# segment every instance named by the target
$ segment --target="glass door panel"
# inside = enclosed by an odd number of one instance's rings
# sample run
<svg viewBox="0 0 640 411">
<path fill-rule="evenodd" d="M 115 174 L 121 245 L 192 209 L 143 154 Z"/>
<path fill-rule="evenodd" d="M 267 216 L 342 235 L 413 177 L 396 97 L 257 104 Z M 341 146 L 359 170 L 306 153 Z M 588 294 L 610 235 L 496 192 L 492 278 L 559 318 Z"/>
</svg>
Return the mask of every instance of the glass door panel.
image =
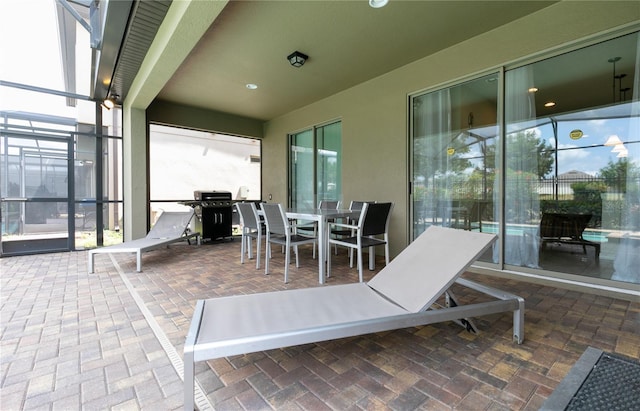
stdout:
<svg viewBox="0 0 640 411">
<path fill-rule="evenodd" d="M 310 129 L 290 136 L 289 178 L 290 182 L 290 207 L 316 208 L 321 200 L 341 200 L 341 164 L 342 160 L 341 143 L 341 122 L 335 122 Z"/>
<path fill-rule="evenodd" d="M 412 175 L 413 185 L 411 206 L 413 238 L 418 237 L 430 224 L 483 232 L 498 232 L 497 220 L 494 215 L 495 201 L 496 150 L 498 138 L 497 116 L 498 74 L 492 74 L 448 88 L 416 96 L 412 100 Z M 487 253 L 481 260 L 492 261 L 491 253 Z"/>
<path fill-rule="evenodd" d="M 340 200 L 341 186 L 341 123 L 335 123 L 320 127 L 316 131 L 317 137 L 317 143 L 318 147 L 317 152 L 317 202 L 324 200 Z"/>
<path fill-rule="evenodd" d="M 318 204 L 314 195 L 314 142 L 312 130 L 307 130 L 291 136 L 290 151 L 290 182 L 291 186 L 290 193 L 290 199 L 291 207 L 302 207 L 313 208 Z"/>
<path fill-rule="evenodd" d="M 2 254 L 16 254 L 52 251 L 69 250 L 69 221 L 68 196 L 69 184 L 68 161 L 70 149 L 67 141 L 35 137 L 24 137 L 2 136 L 0 141 L 2 148 L 0 167 L 2 171 L 1 193 L 2 201 Z"/>
</svg>

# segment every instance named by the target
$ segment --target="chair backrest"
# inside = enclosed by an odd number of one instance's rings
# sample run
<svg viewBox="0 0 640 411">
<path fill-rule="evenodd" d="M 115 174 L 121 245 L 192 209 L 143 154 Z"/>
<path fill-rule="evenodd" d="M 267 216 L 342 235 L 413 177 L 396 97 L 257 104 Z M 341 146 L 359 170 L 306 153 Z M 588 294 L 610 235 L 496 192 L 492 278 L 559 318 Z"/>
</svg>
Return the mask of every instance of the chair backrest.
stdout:
<svg viewBox="0 0 640 411">
<path fill-rule="evenodd" d="M 255 203 L 251 202 L 246 203 L 244 202 L 234 204 L 239 212 L 242 225 L 247 228 L 259 230 L 260 229 L 259 220 Z"/>
<path fill-rule="evenodd" d="M 375 201 L 351 201 L 349 209 L 352 211 L 361 211 L 365 203 L 375 203 Z"/>
<path fill-rule="evenodd" d="M 334 209 L 338 209 L 340 205 L 340 201 L 328 200 L 321 200 L 318 208 L 321 209 L 327 210 Z"/>
<path fill-rule="evenodd" d="M 264 215 L 266 226 L 269 233 L 280 235 L 285 235 L 288 233 L 289 227 L 284 211 L 281 204 L 269 203 L 263 203 L 261 205 Z"/>
<path fill-rule="evenodd" d="M 186 212 L 174 212 L 164 211 L 146 236 L 146 238 L 154 239 L 169 238 L 178 238 L 182 236 L 187 232 L 190 222 L 194 215 L 193 210 Z"/>
<path fill-rule="evenodd" d="M 386 233 L 388 229 L 388 223 L 390 214 L 394 204 L 390 202 L 388 203 L 366 203 L 363 208 L 361 216 L 362 232 L 362 236 L 368 236 L 382 234 Z"/>
<path fill-rule="evenodd" d="M 423 311 L 430 307 L 455 280 L 461 274 L 497 240 L 497 235 L 433 226 L 426 230 L 368 282 L 368 285 L 390 300 L 412 312 L 418 312 Z"/>
</svg>

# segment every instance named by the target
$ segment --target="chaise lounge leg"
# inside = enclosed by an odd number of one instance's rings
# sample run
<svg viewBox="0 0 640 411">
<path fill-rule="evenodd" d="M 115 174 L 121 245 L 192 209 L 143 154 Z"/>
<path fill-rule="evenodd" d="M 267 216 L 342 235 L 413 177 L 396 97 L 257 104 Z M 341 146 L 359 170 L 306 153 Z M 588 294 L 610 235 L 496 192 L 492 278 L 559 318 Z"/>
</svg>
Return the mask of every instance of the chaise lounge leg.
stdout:
<svg viewBox="0 0 640 411">
<path fill-rule="evenodd" d="M 88 272 L 90 273 L 94 273 L 94 260 L 95 254 L 91 252 L 89 252 L 88 265 Z"/>
<path fill-rule="evenodd" d="M 136 270 L 137 272 L 141 272 L 141 264 L 142 266 L 141 257 L 142 253 L 141 250 L 138 250 L 136 253 L 137 265 Z"/>
<path fill-rule="evenodd" d="M 513 341 L 518 344 L 522 344 L 524 337 L 524 325 L 525 305 L 525 301 L 523 297 L 515 296 L 518 301 L 519 308 L 513 312 Z"/>
<path fill-rule="evenodd" d="M 185 342 L 183 357 L 184 405 L 184 410 L 193 411 L 196 402 L 195 381 L 195 349 L 196 343 L 200 330 L 205 301 L 200 299 L 196 304 L 193 316 Z M 198 400 L 203 393 L 202 390 L 198 390 Z"/>
<path fill-rule="evenodd" d="M 194 391 L 195 387 L 194 380 L 195 376 L 194 369 L 193 352 L 189 353 L 185 352 L 184 357 L 184 411 L 190 411 L 194 410 Z"/>
</svg>

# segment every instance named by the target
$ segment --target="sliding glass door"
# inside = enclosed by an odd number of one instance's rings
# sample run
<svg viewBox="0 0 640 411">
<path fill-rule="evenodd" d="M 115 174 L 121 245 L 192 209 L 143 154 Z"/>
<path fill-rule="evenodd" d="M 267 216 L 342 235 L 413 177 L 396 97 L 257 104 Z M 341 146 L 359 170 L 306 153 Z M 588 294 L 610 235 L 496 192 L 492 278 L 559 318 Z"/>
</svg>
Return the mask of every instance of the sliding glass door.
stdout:
<svg viewBox="0 0 640 411">
<path fill-rule="evenodd" d="M 639 60 L 640 34 L 634 33 L 506 71 L 505 76 L 505 112 L 506 128 L 505 143 L 504 264 L 588 277 L 596 281 L 601 279 L 640 283 L 640 108 L 639 95 L 640 73 Z M 566 67 L 581 67 L 580 72 L 567 72 Z"/>
<path fill-rule="evenodd" d="M 319 126 L 290 135 L 289 170 L 289 195 L 291 207 L 315 208 L 323 200 L 341 200 L 341 164 L 342 160 L 341 141 L 341 122 L 334 122 L 329 124 Z"/>
<path fill-rule="evenodd" d="M 504 68 L 504 72 L 492 74 L 412 97 L 411 133 L 413 189 L 411 195 L 413 237 L 417 237 L 430 224 L 499 234 L 499 241 L 492 251 L 482 256 L 481 260 L 503 268 L 566 278 L 582 275 L 582 280 L 599 283 L 610 280 L 640 284 L 640 53 L 640 33 L 633 33 L 525 65 Z"/>
<path fill-rule="evenodd" d="M 412 147 L 413 185 L 412 196 L 413 236 L 417 238 L 430 224 L 463 229 L 498 232 L 494 218 L 496 159 L 496 146 L 498 134 L 497 120 L 498 74 L 494 73 L 448 88 L 417 96 L 413 100 L 412 130 L 413 140 Z M 482 259 L 491 259 L 488 255 Z"/>
</svg>

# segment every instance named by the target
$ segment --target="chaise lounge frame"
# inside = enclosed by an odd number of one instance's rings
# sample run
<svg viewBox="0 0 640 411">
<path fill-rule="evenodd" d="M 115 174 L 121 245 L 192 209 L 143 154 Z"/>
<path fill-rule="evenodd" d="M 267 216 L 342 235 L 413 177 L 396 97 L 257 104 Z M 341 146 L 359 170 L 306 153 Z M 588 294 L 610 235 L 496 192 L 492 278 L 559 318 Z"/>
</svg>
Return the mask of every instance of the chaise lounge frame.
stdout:
<svg viewBox="0 0 640 411">
<path fill-rule="evenodd" d="M 111 253 L 136 253 L 136 272 L 142 272 L 142 253 L 156 249 L 169 246 L 170 244 L 183 241 L 189 241 L 194 238 L 199 246 L 201 242 L 200 232 L 189 233 L 189 225 L 195 214 L 192 210 L 187 212 L 164 211 L 160 216 L 154 226 L 144 238 L 134 240 L 122 243 L 90 250 L 88 254 L 88 273 L 94 273 L 94 262 L 96 254 Z"/>
<path fill-rule="evenodd" d="M 459 277 L 497 238 L 493 235 L 432 226 L 368 282 L 224 297 L 197 301 L 189 331 L 184 346 L 184 410 L 194 410 L 195 363 L 229 356 L 354 336 L 446 321 L 461 321 L 469 328 L 471 323 L 468 317 L 507 312 L 513 312 L 513 340 L 520 345 L 524 338 L 524 298 Z M 454 282 L 492 297 L 497 300 L 466 305 L 449 304 L 436 308 L 435 302 L 443 295 L 450 301 L 448 290 Z M 439 257 L 434 261 L 430 260 L 430 256 Z"/>
</svg>

